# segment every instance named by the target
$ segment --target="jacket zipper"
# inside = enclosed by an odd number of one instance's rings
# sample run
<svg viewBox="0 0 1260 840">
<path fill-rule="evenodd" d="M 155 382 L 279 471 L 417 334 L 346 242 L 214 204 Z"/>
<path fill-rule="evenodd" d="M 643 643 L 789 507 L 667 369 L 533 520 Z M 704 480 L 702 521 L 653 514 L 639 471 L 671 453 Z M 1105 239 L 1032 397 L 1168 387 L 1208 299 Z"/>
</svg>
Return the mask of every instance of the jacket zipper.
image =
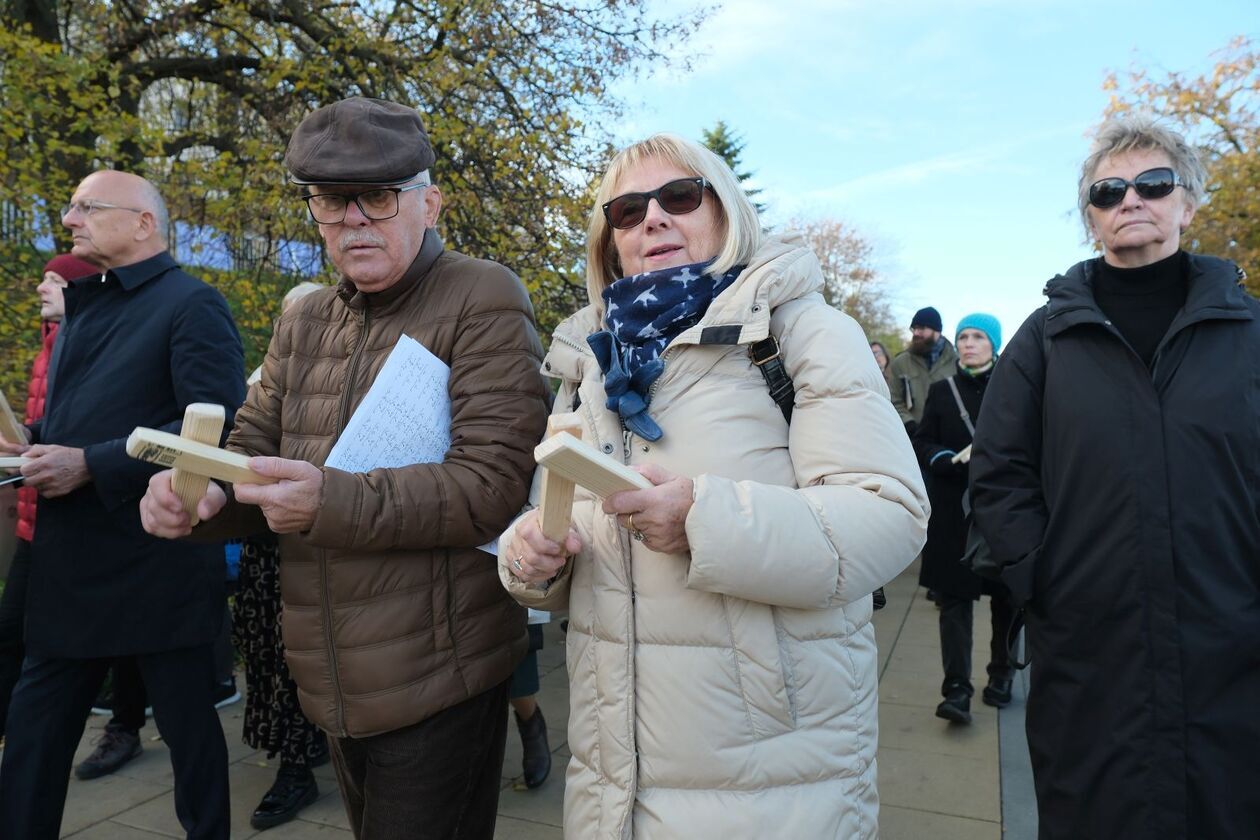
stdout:
<svg viewBox="0 0 1260 840">
<path fill-rule="evenodd" d="M 661 372 L 653 382 L 649 389 L 647 402 L 649 406 L 655 395 L 658 385 L 665 375 L 667 370 L 666 359 L 671 351 L 675 350 L 679 345 L 675 345 L 666 348 L 658 358 L 664 367 Z M 627 443 L 627 451 L 628 449 L 628 441 Z"/>
<path fill-rule="evenodd" d="M 571 347 L 581 352 L 589 354 L 591 352 L 589 346 L 584 347 L 575 340 L 570 338 L 565 335 L 559 333 L 553 334 L 553 340 L 558 341 Z"/>
<path fill-rule="evenodd" d="M 634 661 L 636 641 L 636 622 L 635 605 L 637 600 L 635 592 L 632 567 L 632 547 L 630 534 L 618 528 L 625 574 L 632 607 L 628 612 L 627 641 L 627 671 L 633 680 L 638 678 L 635 674 Z M 639 755 L 635 730 L 635 719 L 637 714 L 632 691 L 627 706 L 628 743 L 633 744 L 631 771 L 628 790 L 633 791 L 637 788 L 638 765 Z M 624 465 L 629 466 L 630 460 L 632 432 L 622 423 L 622 460 Z M 634 805 L 632 793 L 632 798 L 619 827 L 619 833 L 622 837 L 626 836 L 628 822 L 632 815 Z"/>
<path fill-rule="evenodd" d="M 320 561 L 321 600 L 324 606 L 324 626 L 326 646 L 329 655 L 332 679 L 337 706 L 338 737 L 348 737 L 345 721 L 345 703 L 339 680 L 339 667 L 332 632 L 331 594 L 329 589 L 327 563 L 327 550 L 320 550 Z M 361 325 L 361 334 L 351 357 L 337 430 L 339 436 L 348 423 L 349 406 L 352 396 L 354 379 L 368 333 L 369 319 L 369 310 L 365 304 Z"/>
</svg>

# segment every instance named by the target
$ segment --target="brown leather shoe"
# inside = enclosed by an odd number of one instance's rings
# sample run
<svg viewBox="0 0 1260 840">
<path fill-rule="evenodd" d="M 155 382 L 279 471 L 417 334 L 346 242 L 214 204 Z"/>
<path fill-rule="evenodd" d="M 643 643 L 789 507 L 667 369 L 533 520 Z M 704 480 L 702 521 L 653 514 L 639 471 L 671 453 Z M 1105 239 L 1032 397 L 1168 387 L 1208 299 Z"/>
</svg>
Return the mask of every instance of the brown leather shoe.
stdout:
<svg viewBox="0 0 1260 840">
<path fill-rule="evenodd" d="M 119 727 L 107 725 L 102 735 L 97 739 L 95 750 L 75 768 L 75 776 L 81 780 L 88 780 L 111 774 L 141 754 L 143 750 L 138 734 Z"/>
</svg>

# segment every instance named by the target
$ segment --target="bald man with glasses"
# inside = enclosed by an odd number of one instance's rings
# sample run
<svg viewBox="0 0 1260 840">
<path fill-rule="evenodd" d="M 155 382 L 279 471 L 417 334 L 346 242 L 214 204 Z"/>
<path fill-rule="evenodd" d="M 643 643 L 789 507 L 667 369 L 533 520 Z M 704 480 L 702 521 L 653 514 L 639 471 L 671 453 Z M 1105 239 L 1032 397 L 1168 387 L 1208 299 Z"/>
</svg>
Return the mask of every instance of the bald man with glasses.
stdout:
<svg viewBox="0 0 1260 840">
<path fill-rule="evenodd" d="M 26 659 L 10 705 L 0 776 L 0 822 L 5 837 L 52 840 L 58 836 L 71 766 L 92 702 L 113 659 L 135 656 L 174 769 L 176 814 L 189 839 L 229 837 L 226 745 L 212 698 L 215 675 L 213 648 L 224 618 L 224 571 L 222 546 L 169 542 L 143 532 L 138 504 L 156 468 L 126 456 L 125 439 L 138 424 L 178 432 L 187 405 L 202 402 L 225 405 L 230 417 L 243 398 L 243 351 L 226 301 L 218 292 L 181 270 L 166 249 L 167 210 L 155 186 L 134 174 L 106 170 L 88 175 L 76 190 L 61 219 L 73 238 L 72 254 L 100 270 L 65 289 L 65 317 L 51 357 L 43 419 L 26 428 L 30 443 L 3 447 L 26 455 L 25 484 L 38 490 L 38 525 L 32 545 L 26 620 Z"/>
</svg>

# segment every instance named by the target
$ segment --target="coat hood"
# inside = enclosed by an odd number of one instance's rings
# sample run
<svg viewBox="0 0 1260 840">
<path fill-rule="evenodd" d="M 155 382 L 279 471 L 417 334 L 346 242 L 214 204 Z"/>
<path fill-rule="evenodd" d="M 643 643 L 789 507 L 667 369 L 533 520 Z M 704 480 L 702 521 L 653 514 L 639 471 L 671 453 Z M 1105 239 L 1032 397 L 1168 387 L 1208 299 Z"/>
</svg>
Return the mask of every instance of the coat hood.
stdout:
<svg viewBox="0 0 1260 840">
<path fill-rule="evenodd" d="M 1176 320 L 1231 319 L 1252 319 L 1248 297 L 1242 286 L 1247 274 L 1233 262 L 1215 257 L 1187 253 L 1186 258 L 1189 278 L 1189 290 L 1183 312 Z M 1051 337 L 1080 323 L 1101 323 L 1107 320 L 1094 299 L 1094 284 L 1100 257 L 1078 263 L 1049 281 L 1044 290 L 1048 300 L 1046 311 L 1046 331 Z"/>
</svg>

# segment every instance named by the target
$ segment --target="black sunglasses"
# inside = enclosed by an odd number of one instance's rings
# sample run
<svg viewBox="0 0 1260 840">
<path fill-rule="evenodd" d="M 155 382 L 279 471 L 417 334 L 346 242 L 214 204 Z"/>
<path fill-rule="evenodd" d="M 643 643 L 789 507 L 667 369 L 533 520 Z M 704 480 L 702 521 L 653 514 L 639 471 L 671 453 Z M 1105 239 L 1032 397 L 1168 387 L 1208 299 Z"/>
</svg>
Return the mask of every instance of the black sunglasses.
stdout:
<svg viewBox="0 0 1260 840">
<path fill-rule="evenodd" d="M 1144 199 L 1158 199 L 1170 195 L 1176 186 L 1183 185 L 1171 167 L 1156 167 L 1139 173 L 1131 182 L 1119 177 L 1105 178 L 1095 182 L 1090 186 L 1088 195 L 1089 203 L 1101 209 L 1113 207 L 1122 202 L 1129 187 L 1133 187 L 1137 194 Z"/>
<path fill-rule="evenodd" d="M 699 208 L 702 203 L 705 189 L 710 186 L 704 177 L 692 177 L 673 180 L 650 192 L 633 192 L 618 196 L 603 205 L 603 211 L 609 224 L 615 229 L 630 229 L 641 223 L 645 218 L 650 200 L 655 198 L 662 210 L 671 215 L 679 215 L 689 213 Z"/>
</svg>

